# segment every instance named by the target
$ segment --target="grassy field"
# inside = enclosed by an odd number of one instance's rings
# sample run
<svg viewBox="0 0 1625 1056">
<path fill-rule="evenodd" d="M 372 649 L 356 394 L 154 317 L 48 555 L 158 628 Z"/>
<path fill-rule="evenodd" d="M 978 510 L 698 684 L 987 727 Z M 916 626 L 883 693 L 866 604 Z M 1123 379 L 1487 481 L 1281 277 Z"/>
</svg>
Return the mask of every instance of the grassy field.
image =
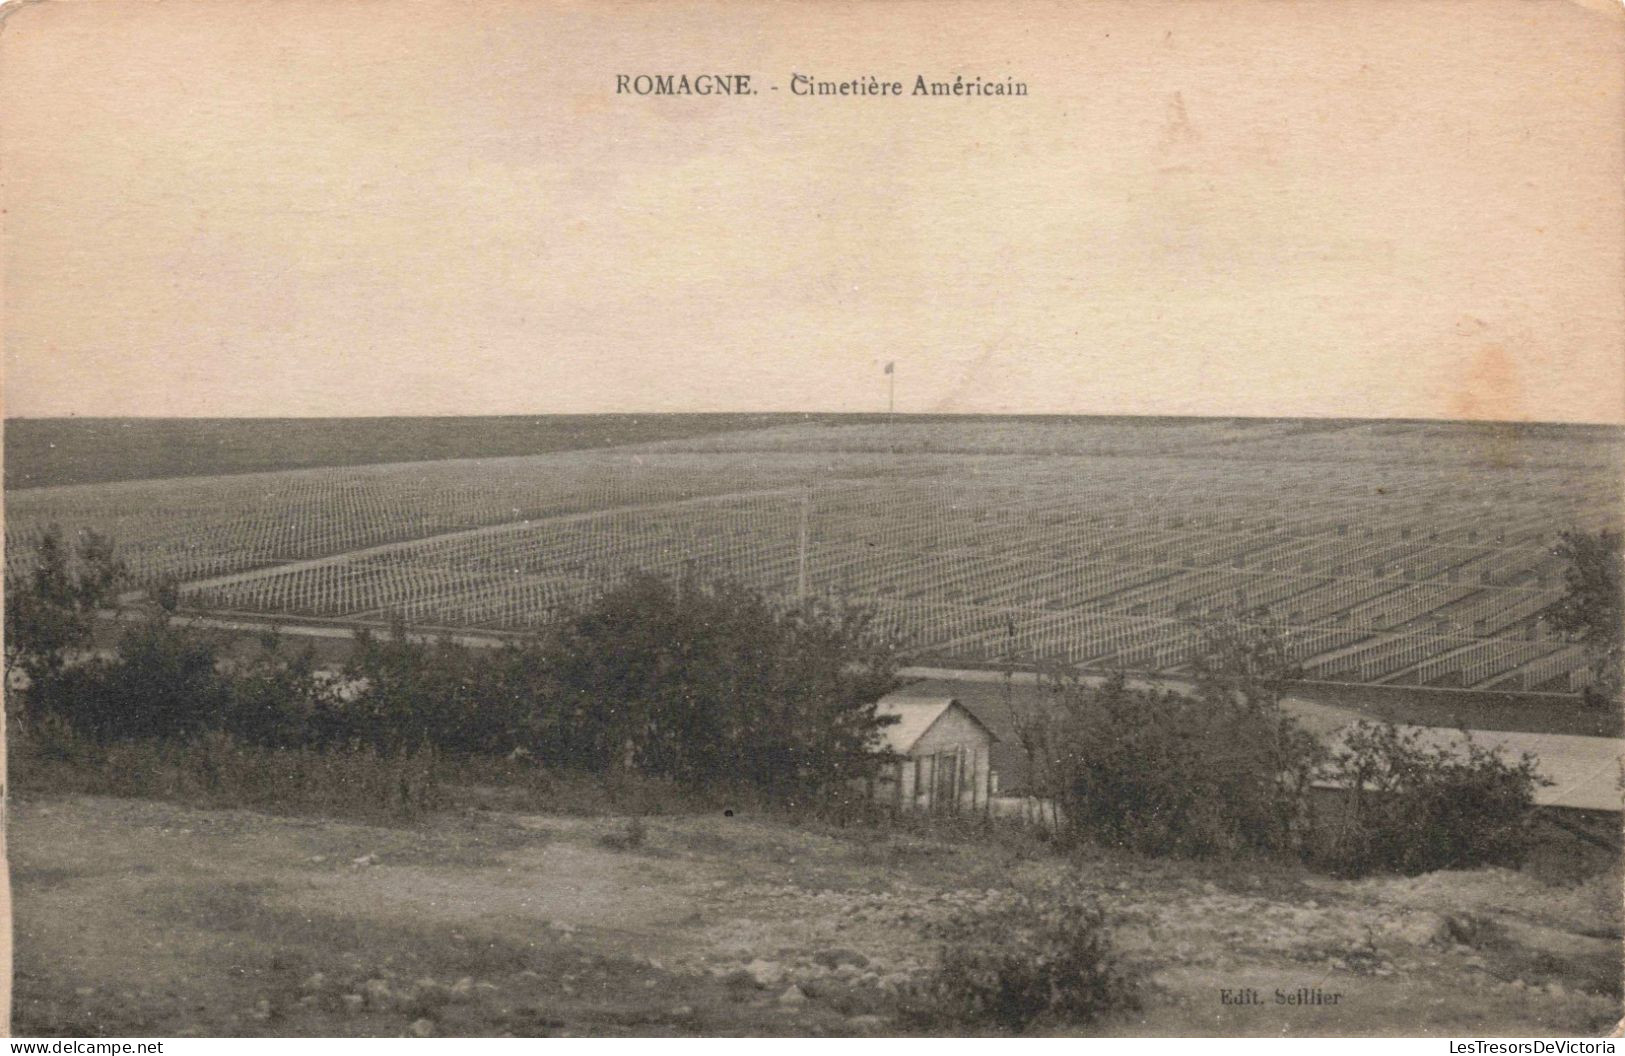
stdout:
<svg viewBox="0 0 1625 1056">
<path fill-rule="evenodd" d="M 628 840 L 628 818 L 535 813 L 466 789 L 459 808 L 407 827 L 69 795 L 28 793 L 13 799 L 10 837 L 16 944 L 13 1032 L 23 1036 L 780 1035 L 918 1034 L 923 1028 L 903 1016 L 900 996 L 936 959 L 932 926 L 955 912 L 996 904 L 1011 887 L 1070 872 L 1100 896 L 1122 956 L 1146 978 L 1144 1008 L 1090 1025 L 1054 1024 L 1049 1032 L 1125 1035 L 1588 1035 L 1608 1031 L 1618 1014 L 1620 966 L 1618 877 L 1484 871 L 1347 882 L 1268 865 L 1199 866 L 1094 851 L 1068 861 L 1020 839 L 961 839 L 931 833 L 793 825 L 740 812 L 647 816 L 641 840 Z M 1337 1006 L 1277 1006 L 1269 995 L 1306 988 L 1341 994 Z M 1260 1007 L 1223 1005 L 1219 990 L 1254 986 L 1269 999 Z"/>
<path fill-rule="evenodd" d="M 1388 688 L 1351 685 L 1305 684 L 1296 692 L 1320 703 L 1352 709 L 1369 718 L 1409 724 L 1490 731 L 1521 731 L 1618 738 L 1625 735 L 1625 716 L 1618 710 L 1586 704 L 1580 697 L 1532 697 L 1507 694 L 1462 692 L 1431 692 L 1413 687 Z"/>
<path fill-rule="evenodd" d="M 690 437 L 801 420 L 806 416 L 781 414 L 606 414 L 458 418 L 232 419 L 8 419 L 5 423 L 4 480 L 8 489 L 189 476 L 210 476 L 332 466 L 527 455 Z"/>
<path fill-rule="evenodd" d="M 1589 676 L 1583 651 L 1553 634 L 1539 616 L 1563 591 L 1563 564 L 1550 550 L 1562 530 L 1610 524 L 1620 499 L 1620 431 L 1585 427 L 1205 419 L 828 418 L 687 434 L 593 450 L 21 489 L 7 493 L 8 564 L 21 560 L 48 523 L 111 534 L 139 580 L 174 575 L 195 609 L 380 625 L 396 617 L 421 627 L 515 630 L 537 627 L 633 569 L 734 577 L 779 597 L 807 594 L 871 605 L 920 662 L 978 664 L 1061 660 L 1099 670 L 1180 671 L 1198 618 L 1259 612 L 1288 633 L 1309 677 L 1324 682 L 1574 694 Z"/>
</svg>

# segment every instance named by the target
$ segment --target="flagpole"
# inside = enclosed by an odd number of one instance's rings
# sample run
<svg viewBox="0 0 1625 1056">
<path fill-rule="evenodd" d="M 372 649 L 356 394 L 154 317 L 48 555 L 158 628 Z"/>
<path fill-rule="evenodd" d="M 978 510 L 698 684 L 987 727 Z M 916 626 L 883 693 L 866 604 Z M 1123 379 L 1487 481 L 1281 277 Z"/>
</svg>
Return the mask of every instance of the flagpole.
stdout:
<svg viewBox="0 0 1625 1056">
<path fill-rule="evenodd" d="M 888 401 L 887 426 L 884 431 L 887 436 L 887 445 L 888 451 L 894 450 L 895 437 L 892 435 L 895 427 L 895 360 L 889 360 L 886 364 L 884 370 L 888 380 Z"/>
</svg>

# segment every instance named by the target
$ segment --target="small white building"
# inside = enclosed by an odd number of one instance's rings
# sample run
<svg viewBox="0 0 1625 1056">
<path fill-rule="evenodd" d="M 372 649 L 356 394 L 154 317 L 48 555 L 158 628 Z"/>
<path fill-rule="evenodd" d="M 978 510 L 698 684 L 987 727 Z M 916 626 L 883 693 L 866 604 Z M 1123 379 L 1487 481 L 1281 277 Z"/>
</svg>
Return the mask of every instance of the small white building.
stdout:
<svg viewBox="0 0 1625 1056">
<path fill-rule="evenodd" d="M 997 790 L 997 777 L 991 765 L 991 749 L 998 738 L 975 714 L 951 696 L 917 697 L 904 691 L 884 697 L 876 706 L 876 715 L 897 719 L 881 729 L 881 749 L 901 758 L 882 768 L 875 782 L 874 795 L 879 801 L 894 803 L 899 809 L 940 811 L 946 813 L 985 810 Z"/>
</svg>

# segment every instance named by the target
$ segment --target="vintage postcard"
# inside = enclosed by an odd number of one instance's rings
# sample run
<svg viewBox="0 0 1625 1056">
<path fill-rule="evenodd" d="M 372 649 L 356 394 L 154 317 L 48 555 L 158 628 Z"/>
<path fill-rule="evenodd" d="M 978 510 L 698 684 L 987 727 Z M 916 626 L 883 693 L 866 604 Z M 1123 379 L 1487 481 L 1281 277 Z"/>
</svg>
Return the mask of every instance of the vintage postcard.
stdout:
<svg viewBox="0 0 1625 1056">
<path fill-rule="evenodd" d="M 1625 14 L 1604 0 L 675 0 L 37 1 L 0 5 L 0 229 L 3 241 L 6 838 L 11 922 L 10 1029 L 17 1037 L 185 1046 L 184 1038 L 813 1037 L 1594 1037 L 1562 1052 L 1610 1052 L 1621 1013 L 1621 542 L 1625 472 Z"/>
</svg>

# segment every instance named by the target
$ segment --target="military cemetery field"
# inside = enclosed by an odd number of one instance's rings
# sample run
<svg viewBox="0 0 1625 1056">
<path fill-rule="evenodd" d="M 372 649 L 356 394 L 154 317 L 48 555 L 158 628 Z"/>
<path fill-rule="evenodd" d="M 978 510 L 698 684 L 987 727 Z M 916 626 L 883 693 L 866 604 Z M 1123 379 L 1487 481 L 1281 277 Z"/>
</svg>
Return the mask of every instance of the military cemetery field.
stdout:
<svg viewBox="0 0 1625 1056">
<path fill-rule="evenodd" d="M 216 423 L 166 423 L 169 477 L 55 483 L 46 444 L 78 444 L 60 480 L 94 479 L 85 436 L 104 438 L 108 463 L 119 462 L 118 430 L 104 421 L 9 430 L 6 527 L 7 562 L 23 561 L 48 524 L 111 535 L 139 583 L 176 582 L 186 608 L 273 618 L 498 632 L 531 629 L 634 569 L 733 577 L 780 596 L 846 600 L 874 607 L 918 662 L 973 666 L 1060 661 L 1093 669 L 1180 672 L 1199 616 L 1244 613 L 1284 626 L 1308 678 L 1333 683 L 1574 694 L 1590 677 L 1583 651 L 1554 634 L 1538 616 L 1563 590 L 1563 563 L 1549 551 L 1562 530 L 1603 526 L 1619 507 L 1620 430 L 1598 427 L 1330 420 L 719 416 L 618 416 L 615 422 L 572 420 L 547 428 L 469 419 L 467 451 L 456 450 L 454 423 L 423 427 L 411 443 L 374 422 L 322 422 L 281 422 L 290 437 L 309 430 L 350 464 L 250 472 Z M 403 450 L 433 458 L 399 462 Z"/>
<path fill-rule="evenodd" d="M 942 930 L 1062 881 L 1088 889 L 1138 997 L 1085 1024 L 1045 1020 L 1038 1032 L 1124 1034 L 1601 1034 L 1618 1019 L 1621 933 L 1615 818 L 1547 811 L 1531 827 L 1523 865 L 1349 878 L 1284 857 L 1155 858 L 1099 842 L 1059 848 L 1052 831 L 989 811 L 949 817 L 794 812 L 745 799 L 686 798 L 640 775 L 577 775 L 509 749 L 436 782 L 432 806 L 392 814 L 361 796 L 384 756 L 298 754 L 345 793 L 324 807 L 236 798 L 224 775 L 282 775 L 291 756 L 233 744 L 229 735 L 98 748 L 43 720 L 13 737 L 10 815 L 17 955 L 13 1029 L 25 1035 L 908 1035 L 965 1029 L 921 1018 L 920 996 L 945 959 Z M 242 425 L 150 423 L 135 433 L 171 445 L 162 476 L 135 476 L 111 439 L 105 467 L 86 457 L 117 423 L 14 430 L 5 500 L 7 571 L 23 569 L 51 526 L 109 536 L 127 565 L 126 608 L 162 592 L 211 627 L 283 626 L 343 656 L 355 628 L 392 626 L 492 641 L 534 630 L 638 571 L 737 579 L 781 600 L 864 604 L 903 641 L 909 666 L 951 670 L 955 696 L 994 724 L 1042 664 L 1189 681 L 1188 653 L 1206 617 L 1268 622 L 1281 629 L 1305 676 L 1291 707 L 1339 726 L 1359 713 L 1415 723 L 1612 736 L 1617 719 L 1583 703 L 1590 658 L 1542 617 L 1566 588 L 1560 534 L 1609 526 L 1620 506 L 1621 430 L 1583 427 L 1305 420 L 718 416 L 683 423 L 624 416 L 612 422 L 469 423 L 461 450 L 453 426 L 291 421 L 343 459 L 300 466 L 297 436 L 268 449 L 276 469 L 245 464 Z M 214 782 L 187 785 L 194 756 Z M 26 448 L 64 442 L 72 458 Z"/>
<path fill-rule="evenodd" d="M 49 523 L 110 534 L 140 581 L 175 578 L 187 607 L 281 618 L 523 631 L 635 569 L 730 576 L 785 597 L 836 598 L 874 606 L 920 661 L 967 664 L 1047 661 L 1176 673 L 1185 659 L 1193 616 L 1252 612 L 1285 626 L 1308 676 L 1333 682 L 1575 693 L 1589 676 L 1581 651 L 1546 630 L 1538 615 L 1562 590 L 1562 563 L 1549 552 L 1560 531 L 1601 525 L 1617 507 L 1618 430 L 1552 426 L 1233 419 L 932 419 L 709 422 L 705 434 L 543 453 L 11 488 L 6 497 L 6 555 L 17 563 Z M 188 465 L 211 468 L 199 428 Z"/>
</svg>

